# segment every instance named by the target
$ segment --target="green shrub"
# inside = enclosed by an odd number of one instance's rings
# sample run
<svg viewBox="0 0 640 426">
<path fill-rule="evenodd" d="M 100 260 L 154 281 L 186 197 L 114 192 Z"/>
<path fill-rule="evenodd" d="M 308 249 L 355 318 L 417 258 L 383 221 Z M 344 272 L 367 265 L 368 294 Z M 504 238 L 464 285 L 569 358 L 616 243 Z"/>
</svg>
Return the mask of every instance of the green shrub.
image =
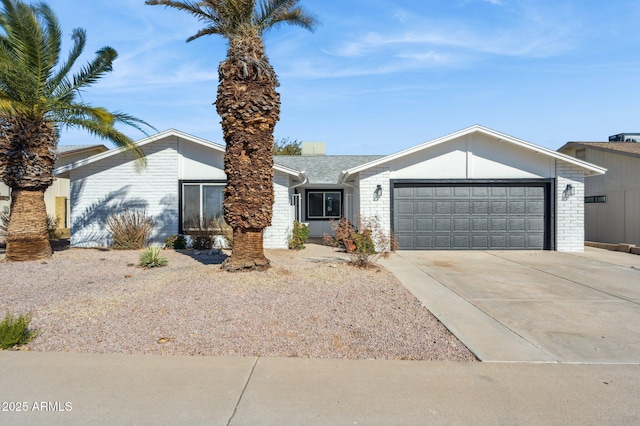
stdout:
<svg viewBox="0 0 640 426">
<path fill-rule="evenodd" d="M 147 248 L 139 255 L 139 266 L 146 268 L 162 267 L 168 265 L 168 259 L 167 259 L 161 255 L 161 247 L 157 246 L 152 246 Z"/>
<path fill-rule="evenodd" d="M 305 248 L 305 244 L 309 236 L 310 231 L 308 226 L 297 221 L 294 221 L 293 229 L 291 237 L 288 244 L 289 249 L 295 249 L 297 250 Z"/>
<path fill-rule="evenodd" d="M 136 250 L 145 247 L 154 225 L 153 220 L 149 217 L 144 212 L 132 211 L 125 209 L 123 213 L 112 215 L 107 218 L 107 228 L 113 240 L 113 248 L 117 250 Z"/>
<path fill-rule="evenodd" d="M 165 240 L 165 248 L 178 250 L 187 248 L 187 242 L 186 238 L 182 235 L 172 235 Z"/>
<path fill-rule="evenodd" d="M 37 332 L 29 329 L 28 327 L 31 320 L 31 315 L 22 315 L 15 317 L 10 314 L 7 314 L 4 320 L 0 324 L 0 349 L 8 349 L 18 345 L 23 345 L 28 343 L 37 336 Z"/>
</svg>

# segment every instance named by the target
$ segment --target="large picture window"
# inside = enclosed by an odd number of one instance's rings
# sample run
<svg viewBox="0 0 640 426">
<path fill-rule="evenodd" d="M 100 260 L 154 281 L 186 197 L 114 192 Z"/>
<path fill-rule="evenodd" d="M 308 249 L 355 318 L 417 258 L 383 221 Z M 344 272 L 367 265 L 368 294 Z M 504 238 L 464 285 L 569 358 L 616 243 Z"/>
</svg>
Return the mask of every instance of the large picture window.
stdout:
<svg viewBox="0 0 640 426">
<path fill-rule="evenodd" d="M 342 191 L 307 191 L 307 219 L 333 219 L 341 217 L 342 213 Z"/>
<path fill-rule="evenodd" d="M 184 183 L 182 185 L 182 228 L 186 229 L 185 224 L 199 218 L 208 221 L 223 214 L 222 208 L 224 183 L 196 182 Z"/>
</svg>

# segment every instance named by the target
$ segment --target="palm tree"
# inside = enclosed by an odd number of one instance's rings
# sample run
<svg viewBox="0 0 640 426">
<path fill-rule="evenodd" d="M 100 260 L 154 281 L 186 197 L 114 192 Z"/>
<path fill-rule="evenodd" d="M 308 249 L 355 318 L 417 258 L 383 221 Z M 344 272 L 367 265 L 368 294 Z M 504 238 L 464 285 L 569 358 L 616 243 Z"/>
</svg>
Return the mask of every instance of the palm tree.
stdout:
<svg viewBox="0 0 640 426">
<path fill-rule="evenodd" d="M 210 0 L 194 1 L 146 0 L 147 5 L 163 5 L 185 11 L 206 23 L 205 27 L 186 41 L 190 41 L 206 35 L 220 35 L 229 41 L 226 59 L 219 65 L 219 83 L 216 102 L 216 109 L 222 120 L 222 128 L 226 146 L 224 162 L 227 181 L 223 206 L 225 220 L 233 229 L 233 255 L 222 265 L 226 270 L 261 269 L 268 267 L 269 260 L 265 257 L 263 247 L 263 232 L 271 223 L 274 198 L 273 187 L 273 158 L 271 153 L 273 142 L 273 131 L 280 114 L 280 98 L 275 89 L 279 84 L 275 73 L 266 56 L 263 41 L 263 33 L 270 28 L 289 23 L 312 31 L 317 21 L 298 6 L 299 0 Z"/>
<path fill-rule="evenodd" d="M 43 193 L 55 181 L 52 172 L 57 156 L 57 144 L 61 127 L 81 128 L 96 136 L 112 141 L 118 146 L 132 150 L 140 160 L 144 157 L 132 140 L 114 127 L 118 123 L 132 126 L 144 132 L 142 126 L 149 126 L 145 122 L 127 114 L 110 112 L 103 108 L 91 106 L 78 99 L 81 90 L 90 86 L 111 70 L 117 54 L 110 46 L 100 49 L 93 60 L 71 75 L 72 69 L 85 47 L 86 35 L 83 29 L 75 29 L 72 34 L 73 45 L 66 61 L 60 64 L 62 32 L 56 17 L 48 5 L 41 3 L 28 5 L 19 0 L 1 0 L 0 32 L 0 176 L 11 189 L 11 206 L 6 249 L 6 260 L 21 261 L 50 257 L 52 253 L 46 230 L 47 218 Z"/>
</svg>

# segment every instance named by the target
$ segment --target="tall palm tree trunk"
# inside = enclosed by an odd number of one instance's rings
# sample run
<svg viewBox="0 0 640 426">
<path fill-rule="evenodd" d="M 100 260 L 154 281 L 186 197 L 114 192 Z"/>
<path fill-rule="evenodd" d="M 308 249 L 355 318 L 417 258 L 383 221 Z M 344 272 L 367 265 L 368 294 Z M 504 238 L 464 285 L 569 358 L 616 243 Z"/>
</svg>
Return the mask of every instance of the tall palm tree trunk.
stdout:
<svg viewBox="0 0 640 426">
<path fill-rule="evenodd" d="M 57 155 L 56 149 L 57 134 L 53 124 L 45 121 L 22 118 L 3 119 L 0 125 L 0 161 L 0 174 L 5 182 L 11 189 L 11 199 L 10 216 L 7 234 L 6 261 L 23 261 L 40 259 L 50 257 L 52 253 L 47 231 L 47 215 L 43 192 L 55 181 L 52 173 Z"/>
<path fill-rule="evenodd" d="M 47 231 L 47 216 L 44 198 L 44 190 L 13 190 L 11 196 L 10 219 L 7 231 L 6 248 L 6 261 L 21 261 L 42 259 L 50 257 L 52 253 Z"/>
<path fill-rule="evenodd" d="M 217 110 L 222 119 L 222 125 L 226 147 L 224 162 L 227 181 L 223 206 L 225 220 L 234 229 L 233 253 L 222 266 L 225 270 L 263 269 L 270 264 L 264 254 L 262 237 L 264 229 L 271 225 L 274 198 L 273 185 L 273 160 L 272 151 L 274 127 L 279 118 L 280 106 L 279 94 L 275 90 L 277 79 L 264 53 L 264 49 L 260 37 L 248 37 L 231 38 L 227 59 L 221 63 L 219 70 L 220 81 L 216 103 Z"/>
</svg>

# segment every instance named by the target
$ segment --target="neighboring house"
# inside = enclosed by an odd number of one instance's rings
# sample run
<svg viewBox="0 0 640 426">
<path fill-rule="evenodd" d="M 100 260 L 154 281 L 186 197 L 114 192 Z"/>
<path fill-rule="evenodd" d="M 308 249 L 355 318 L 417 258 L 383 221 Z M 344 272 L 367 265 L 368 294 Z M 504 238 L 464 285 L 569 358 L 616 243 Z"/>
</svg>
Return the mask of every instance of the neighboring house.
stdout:
<svg viewBox="0 0 640 426">
<path fill-rule="evenodd" d="M 626 243 L 640 246 L 640 143 L 634 142 L 569 142 L 558 150 L 563 153 L 601 166 L 607 169 L 606 175 L 594 177 L 586 182 L 584 199 L 585 205 L 585 224 L 586 240 L 605 243 Z"/>
<path fill-rule="evenodd" d="M 45 202 L 47 214 L 60 219 L 59 228 L 68 228 L 70 217 L 69 201 L 70 191 L 70 183 L 68 179 L 58 177 L 50 187 L 45 192 Z M 58 145 L 59 156 L 55 166 L 58 168 L 66 165 L 108 150 L 107 146 L 101 145 Z M 0 211 L 8 213 L 10 208 L 10 190 L 4 183 L 0 181 Z"/>
<path fill-rule="evenodd" d="M 580 251 L 584 249 L 583 203 L 584 177 L 605 173 L 606 169 L 480 126 L 474 126 L 388 156 L 334 156 L 318 155 L 289 157 L 275 156 L 273 223 L 265 232 L 265 248 L 286 248 L 294 219 L 308 223 L 313 237 L 330 231 L 330 221 L 344 216 L 357 225 L 359 217 L 370 218 L 377 216 L 383 229 L 394 233 L 402 249 L 543 249 L 565 251 Z M 116 149 L 57 169 L 55 174 L 71 179 L 71 245 L 76 246 L 103 246 L 111 243 L 105 224 L 107 215 L 129 208 L 143 209 L 157 221 L 152 240 L 162 242 L 167 236 L 185 232 L 185 220 L 192 215 L 219 215 L 222 211 L 222 189 L 225 184 L 223 165 L 224 147 L 175 130 L 169 130 L 137 142 L 147 157 L 147 169 L 138 170 L 132 157 Z"/>
</svg>

